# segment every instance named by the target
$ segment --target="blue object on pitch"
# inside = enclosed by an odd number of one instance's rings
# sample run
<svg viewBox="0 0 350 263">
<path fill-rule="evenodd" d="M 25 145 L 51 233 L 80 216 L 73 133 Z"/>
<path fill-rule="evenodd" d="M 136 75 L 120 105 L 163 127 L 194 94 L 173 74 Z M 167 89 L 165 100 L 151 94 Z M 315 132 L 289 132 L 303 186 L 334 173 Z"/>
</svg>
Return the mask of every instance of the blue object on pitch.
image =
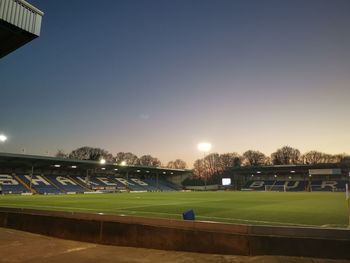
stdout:
<svg viewBox="0 0 350 263">
<path fill-rule="evenodd" d="M 195 220 L 195 215 L 193 210 L 192 209 L 185 211 L 183 214 L 183 220 Z"/>
</svg>

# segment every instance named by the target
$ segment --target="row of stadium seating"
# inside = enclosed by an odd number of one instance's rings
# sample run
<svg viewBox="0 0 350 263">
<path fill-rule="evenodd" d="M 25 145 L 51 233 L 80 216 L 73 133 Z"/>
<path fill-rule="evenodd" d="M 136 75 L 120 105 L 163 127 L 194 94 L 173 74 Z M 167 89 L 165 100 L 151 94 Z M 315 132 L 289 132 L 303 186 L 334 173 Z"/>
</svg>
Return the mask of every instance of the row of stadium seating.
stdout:
<svg viewBox="0 0 350 263">
<path fill-rule="evenodd" d="M 128 190 L 133 191 L 175 191 L 179 189 L 174 185 L 164 180 L 146 179 L 142 180 L 137 178 L 132 178 L 126 179 L 113 176 L 101 176 L 103 175 L 90 176 L 88 179 L 84 177 L 64 175 L 66 176 L 54 175 L 33 175 L 32 177 L 29 175 L 0 174 L 0 185 L 3 193 L 7 194 L 12 193 L 18 194 L 23 193 L 30 193 L 30 189 L 37 193 L 44 194 L 56 194 L 73 192 L 80 193 L 97 190 L 106 191 Z"/>
<path fill-rule="evenodd" d="M 307 190 L 312 191 L 345 191 L 347 181 L 341 180 L 337 181 L 333 180 L 312 180 L 308 181 L 301 180 L 285 181 L 261 180 L 257 180 L 253 181 L 248 181 L 244 186 L 242 190 L 269 191 L 303 191 Z"/>
</svg>

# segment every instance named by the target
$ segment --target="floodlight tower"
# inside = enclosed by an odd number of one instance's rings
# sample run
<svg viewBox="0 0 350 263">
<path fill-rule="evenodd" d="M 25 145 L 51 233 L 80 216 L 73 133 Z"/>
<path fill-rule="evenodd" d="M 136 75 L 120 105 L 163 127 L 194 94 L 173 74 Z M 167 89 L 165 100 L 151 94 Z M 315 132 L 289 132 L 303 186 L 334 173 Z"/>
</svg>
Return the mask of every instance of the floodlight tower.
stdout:
<svg viewBox="0 0 350 263">
<path fill-rule="evenodd" d="M 197 149 L 201 152 L 203 153 L 203 169 L 204 167 L 205 161 L 205 157 L 209 152 L 210 151 L 212 146 L 211 143 L 206 142 L 202 142 L 197 145 Z M 208 175 L 204 174 L 204 180 L 205 186 L 205 190 L 207 190 L 207 176 Z"/>
</svg>

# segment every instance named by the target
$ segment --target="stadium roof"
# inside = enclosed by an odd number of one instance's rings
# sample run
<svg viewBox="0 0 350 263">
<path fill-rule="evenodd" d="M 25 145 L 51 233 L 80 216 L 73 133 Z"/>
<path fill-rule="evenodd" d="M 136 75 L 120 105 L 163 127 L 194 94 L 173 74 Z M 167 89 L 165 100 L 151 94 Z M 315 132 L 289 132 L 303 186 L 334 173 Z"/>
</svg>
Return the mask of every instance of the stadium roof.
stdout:
<svg viewBox="0 0 350 263">
<path fill-rule="evenodd" d="M 42 17 L 44 13 L 32 5 L 27 2 L 23 0 L 0 0 L 0 58 L 1 58 L 15 50 L 30 41 L 38 37 L 40 34 Z"/>
<path fill-rule="evenodd" d="M 86 170 L 91 169 L 104 168 L 108 171 L 133 172 L 143 172 L 158 173 L 166 175 L 172 174 L 173 175 L 179 174 L 190 173 L 192 170 L 184 169 L 173 169 L 157 167 L 140 166 L 130 165 L 121 165 L 114 163 L 108 163 L 102 164 L 98 161 L 82 160 L 68 159 L 46 156 L 28 155 L 22 154 L 4 153 L 0 153 L 0 166 L 5 167 L 28 168 L 33 166 L 35 168 L 60 168 L 79 169 Z"/>
<path fill-rule="evenodd" d="M 350 167 L 349 163 L 345 162 L 340 162 L 342 163 L 334 163 L 312 164 L 303 164 L 293 165 L 295 164 L 287 165 L 280 165 L 258 166 L 236 167 L 232 167 L 231 171 L 236 172 L 240 174 L 251 174 L 255 173 L 268 174 L 283 172 L 284 173 L 306 173 L 310 171 L 308 170 L 315 169 L 333 169 L 342 168 L 348 170 Z"/>
</svg>

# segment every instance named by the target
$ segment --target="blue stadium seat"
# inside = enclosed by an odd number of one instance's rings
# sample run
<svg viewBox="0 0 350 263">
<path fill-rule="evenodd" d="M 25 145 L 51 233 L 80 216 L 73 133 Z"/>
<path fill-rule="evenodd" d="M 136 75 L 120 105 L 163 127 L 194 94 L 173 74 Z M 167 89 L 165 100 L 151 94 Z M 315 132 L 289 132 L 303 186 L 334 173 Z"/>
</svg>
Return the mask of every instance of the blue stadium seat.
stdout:
<svg viewBox="0 0 350 263">
<path fill-rule="evenodd" d="M 17 180 L 16 180 L 14 176 L 7 174 L 0 174 L 0 184 L 2 188 L 2 193 L 7 194 L 15 194 L 28 193 L 31 192 Z"/>
</svg>

